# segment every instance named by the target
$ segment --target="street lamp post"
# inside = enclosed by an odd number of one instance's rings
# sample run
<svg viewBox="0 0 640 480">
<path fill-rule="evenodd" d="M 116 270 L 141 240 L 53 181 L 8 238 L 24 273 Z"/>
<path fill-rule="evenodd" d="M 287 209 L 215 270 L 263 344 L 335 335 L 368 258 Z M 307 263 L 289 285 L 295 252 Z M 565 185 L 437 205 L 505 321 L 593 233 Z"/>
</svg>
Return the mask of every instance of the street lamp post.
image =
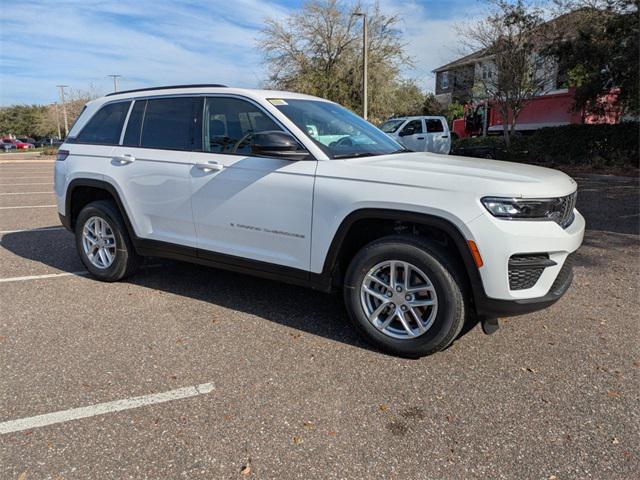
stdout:
<svg viewBox="0 0 640 480">
<path fill-rule="evenodd" d="M 366 13 L 360 12 L 354 12 L 352 16 L 362 17 L 363 21 L 363 51 L 362 55 L 363 63 L 362 93 L 363 113 L 363 117 L 366 121 L 368 114 L 368 71 L 367 73 L 368 65 L 368 30 L 367 17 Z"/>
<path fill-rule="evenodd" d="M 66 85 L 57 85 L 57 86 L 60 90 L 61 103 L 63 112 L 63 117 L 65 133 L 65 138 L 68 134 L 68 122 L 66 106 L 64 92 L 64 88 L 69 87 Z"/>
<path fill-rule="evenodd" d="M 54 102 L 55 112 L 57 129 L 58 139 L 60 139 L 62 138 L 61 133 L 60 121 L 58 107 L 58 103 L 56 102 Z"/>
</svg>

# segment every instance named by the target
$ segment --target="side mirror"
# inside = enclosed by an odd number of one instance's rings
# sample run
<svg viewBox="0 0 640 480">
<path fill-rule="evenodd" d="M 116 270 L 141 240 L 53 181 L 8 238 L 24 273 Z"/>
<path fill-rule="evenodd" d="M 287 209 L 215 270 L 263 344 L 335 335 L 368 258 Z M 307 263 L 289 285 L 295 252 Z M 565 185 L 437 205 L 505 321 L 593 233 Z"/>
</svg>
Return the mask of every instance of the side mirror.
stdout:
<svg viewBox="0 0 640 480">
<path fill-rule="evenodd" d="M 251 152 L 255 155 L 281 158 L 291 160 L 302 160 L 311 158 L 308 151 L 304 150 L 293 136 L 286 132 L 273 130 L 274 131 L 265 131 L 254 133 L 251 138 Z"/>
<path fill-rule="evenodd" d="M 415 129 L 413 128 L 404 128 L 399 134 L 400 137 L 412 135 L 415 133 Z"/>
</svg>

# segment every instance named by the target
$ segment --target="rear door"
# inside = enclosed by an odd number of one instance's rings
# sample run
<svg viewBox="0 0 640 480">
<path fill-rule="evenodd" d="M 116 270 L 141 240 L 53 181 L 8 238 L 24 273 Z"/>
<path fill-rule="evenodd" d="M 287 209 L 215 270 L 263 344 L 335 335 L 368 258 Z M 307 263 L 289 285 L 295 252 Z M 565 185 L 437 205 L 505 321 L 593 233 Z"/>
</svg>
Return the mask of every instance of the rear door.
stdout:
<svg viewBox="0 0 640 480">
<path fill-rule="evenodd" d="M 202 97 L 164 97 L 136 100 L 130 110 L 126 129 L 122 134 L 121 144 L 113 148 L 106 176 L 122 190 L 121 197 L 137 235 L 143 238 L 187 246 L 195 247 L 195 231 L 191 209 L 191 187 L 190 178 L 192 150 L 200 148 L 200 125 Z"/>
<path fill-rule="evenodd" d="M 402 127 L 398 133 L 400 143 L 408 149 L 417 152 L 425 151 L 426 147 L 426 138 L 424 132 L 424 125 L 422 119 L 414 119 L 409 121 Z"/>
<path fill-rule="evenodd" d="M 430 152 L 442 154 L 447 154 L 450 152 L 451 144 L 451 139 L 446 119 L 439 117 L 425 118 L 426 128 L 427 146 L 426 150 Z"/>
</svg>

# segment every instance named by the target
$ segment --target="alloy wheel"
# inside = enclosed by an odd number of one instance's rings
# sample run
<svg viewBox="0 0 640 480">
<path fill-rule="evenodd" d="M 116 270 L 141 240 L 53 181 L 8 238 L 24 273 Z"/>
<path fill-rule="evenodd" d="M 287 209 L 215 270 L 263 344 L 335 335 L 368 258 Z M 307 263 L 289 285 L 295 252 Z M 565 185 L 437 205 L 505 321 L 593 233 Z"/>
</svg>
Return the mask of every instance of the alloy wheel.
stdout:
<svg viewBox="0 0 640 480">
<path fill-rule="evenodd" d="M 389 260 L 377 264 L 366 274 L 361 284 L 360 292 L 362 306 L 369 321 L 374 327 L 384 334 L 397 339 L 411 339 L 416 338 L 426 333 L 433 324 L 437 314 L 438 302 L 435 289 L 430 279 L 422 270 L 408 262 L 395 260 Z"/>
</svg>

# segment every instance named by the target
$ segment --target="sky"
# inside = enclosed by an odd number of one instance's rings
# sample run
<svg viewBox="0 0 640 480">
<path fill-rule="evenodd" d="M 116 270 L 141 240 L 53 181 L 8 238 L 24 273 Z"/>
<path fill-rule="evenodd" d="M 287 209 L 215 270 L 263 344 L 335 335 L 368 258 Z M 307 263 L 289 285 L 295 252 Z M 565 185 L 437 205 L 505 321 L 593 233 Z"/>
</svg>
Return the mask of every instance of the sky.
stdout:
<svg viewBox="0 0 640 480">
<path fill-rule="evenodd" d="M 266 79 L 266 72 L 256 42 L 265 17 L 282 19 L 300 7 L 301 2 L 290 0 L 148 0 L 128 1 L 100 0 L 35 0 L 25 1 L 2 0 L 3 19 L 0 25 L 0 105 L 46 103 L 58 100 L 58 85 L 68 85 L 71 89 L 86 90 L 91 86 L 99 95 L 113 90 L 113 80 L 107 75 L 120 74 L 120 90 L 162 85 L 200 83 L 221 83 L 231 86 L 253 88 L 261 87 Z M 415 65 L 402 73 L 405 77 L 414 79 L 426 90 L 433 91 L 434 77 L 431 70 L 459 56 L 454 25 L 482 16 L 484 7 L 482 0 L 379 0 L 384 13 L 400 15 L 406 52 Z"/>
</svg>

